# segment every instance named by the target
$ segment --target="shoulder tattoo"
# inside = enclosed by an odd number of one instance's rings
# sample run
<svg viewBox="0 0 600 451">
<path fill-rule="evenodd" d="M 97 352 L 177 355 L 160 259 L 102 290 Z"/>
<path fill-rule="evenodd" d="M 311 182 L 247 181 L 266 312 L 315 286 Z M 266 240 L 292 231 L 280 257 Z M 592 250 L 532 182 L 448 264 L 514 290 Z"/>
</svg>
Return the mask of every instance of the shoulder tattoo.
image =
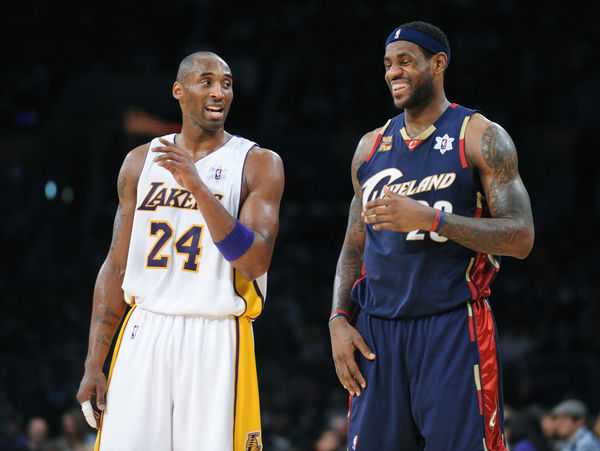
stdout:
<svg viewBox="0 0 600 451">
<path fill-rule="evenodd" d="M 482 154 L 488 166 L 493 170 L 495 183 L 504 183 L 514 179 L 517 174 L 517 156 L 515 147 L 509 135 L 502 129 L 495 124 L 492 124 L 487 127 L 482 136 L 481 141 L 481 146 Z"/>
</svg>

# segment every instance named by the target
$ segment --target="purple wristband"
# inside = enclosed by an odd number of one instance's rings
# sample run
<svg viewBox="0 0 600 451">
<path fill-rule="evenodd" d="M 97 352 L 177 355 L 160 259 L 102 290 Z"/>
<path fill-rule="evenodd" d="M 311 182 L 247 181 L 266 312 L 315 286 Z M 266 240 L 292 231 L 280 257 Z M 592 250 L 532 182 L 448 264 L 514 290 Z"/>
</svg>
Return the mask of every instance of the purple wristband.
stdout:
<svg viewBox="0 0 600 451">
<path fill-rule="evenodd" d="M 246 253 L 251 246 L 254 240 L 254 232 L 246 227 L 238 220 L 236 220 L 236 225 L 232 230 L 223 240 L 214 243 L 226 260 L 231 261 L 236 260 Z"/>
</svg>

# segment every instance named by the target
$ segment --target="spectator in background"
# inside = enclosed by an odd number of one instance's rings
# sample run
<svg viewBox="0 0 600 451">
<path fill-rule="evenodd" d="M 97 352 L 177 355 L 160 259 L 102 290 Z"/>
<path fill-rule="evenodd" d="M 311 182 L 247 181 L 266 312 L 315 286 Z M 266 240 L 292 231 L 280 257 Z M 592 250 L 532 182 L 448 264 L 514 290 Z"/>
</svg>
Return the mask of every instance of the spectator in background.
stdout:
<svg viewBox="0 0 600 451">
<path fill-rule="evenodd" d="M 77 408 L 72 408 L 63 414 L 62 419 L 62 434 L 53 442 L 53 449 L 60 451 L 93 451 L 95 440 L 95 434 L 92 433 L 90 428 L 87 424 L 81 410 Z"/>
<path fill-rule="evenodd" d="M 549 409 L 541 409 L 538 413 L 538 418 L 544 438 L 549 447 L 550 450 L 555 451 L 559 451 L 562 447 L 562 442 L 558 439 L 556 431 L 556 426 L 555 419 L 552 413 Z"/>
<path fill-rule="evenodd" d="M 575 399 L 569 399 L 562 402 L 553 408 L 552 413 L 555 418 L 556 431 L 559 438 L 566 439 L 562 446 L 561 451 L 600 451 L 600 442 L 586 426 L 587 407 L 582 401 Z"/>
<path fill-rule="evenodd" d="M 509 420 L 505 422 L 505 434 L 511 451 L 549 451 L 550 449 L 544 438 L 539 420 L 532 410 L 528 409 L 512 411 Z"/>
<path fill-rule="evenodd" d="M 335 412 L 331 414 L 327 423 L 327 427 L 320 435 L 314 446 L 314 451 L 342 451 L 346 449 L 347 414 L 342 412 Z"/>
<path fill-rule="evenodd" d="M 600 413 L 599 413 L 595 420 L 595 421 L 592 428 L 592 432 L 598 437 L 600 437 Z"/>
<path fill-rule="evenodd" d="M 49 429 L 47 421 L 41 417 L 34 417 L 29 420 L 27 427 L 27 440 L 24 448 L 29 451 L 41 451 L 47 445 Z"/>
<path fill-rule="evenodd" d="M 330 429 L 321 433 L 321 434 L 314 447 L 314 451 L 340 451 L 344 449 L 343 443 L 344 442 L 336 431 Z"/>
</svg>

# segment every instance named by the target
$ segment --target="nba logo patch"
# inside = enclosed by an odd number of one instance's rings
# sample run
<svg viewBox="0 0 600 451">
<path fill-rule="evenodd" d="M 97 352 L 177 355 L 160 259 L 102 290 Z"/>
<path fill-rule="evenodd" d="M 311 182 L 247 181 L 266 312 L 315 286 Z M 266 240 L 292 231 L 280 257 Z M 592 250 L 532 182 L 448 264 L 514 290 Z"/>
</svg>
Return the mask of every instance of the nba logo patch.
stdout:
<svg viewBox="0 0 600 451">
<path fill-rule="evenodd" d="M 442 137 L 436 137 L 436 144 L 434 145 L 434 149 L 439 150 L 442 155 L 448 151 L 453 149 L 452 143 L 455 139 L 446 134 Z"/>
<path fill-rule="evenodd" d="M 130 339 L 134 339 L 136 336 L 139 329 L 139 327 L 138 325 L 134 325 L 130 338 Z"/>
<path fill-rule="evenodd" d="M 222 170 L 221 168 L 217 168 L 215 171 L 215 180 L 220 180 L 222 174 Z"/>
<path fill-rule="evenodd" d="M 357 443 L 358 439 L 358 435 L 355 435 L 353 439 L 352 446 L 352 450 L 356 450 Z"/>
</svg>

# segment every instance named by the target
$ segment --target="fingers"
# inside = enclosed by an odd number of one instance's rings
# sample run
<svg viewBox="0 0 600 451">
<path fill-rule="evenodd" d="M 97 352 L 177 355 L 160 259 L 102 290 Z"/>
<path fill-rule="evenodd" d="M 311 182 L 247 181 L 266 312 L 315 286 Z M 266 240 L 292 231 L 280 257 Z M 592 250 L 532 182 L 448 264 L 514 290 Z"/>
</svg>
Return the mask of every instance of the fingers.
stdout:
<svg viewBox="0 0 600 451">
<path fill-rule="evenodd" d="M 361 387 L 366 388 L 366 382 L 354 360 L 353 356 L 351 359 L 342 358 L 335 360 L 336 372 L 341 383 L 346 390 L 353 396 L 361 396 Z"/>
<path fill-rule="evenodd" d="M 106 387 L 105 383 L 99 382 L 98 382 L 96 386 L 96 404 L 98 408 L 98 409 L 102 411 L 105 410 L 106 405 L 105 398 L 106 391 Z"/>
<path fill-rule="evenodd" d="M 152 148 L 152 152 L 172 155 L 189 156 L 189 153 L 175 144 L 168 141 L 160 137 L 159 140 L 163 146 L 156 147 Z"/>
<path fill-rule="evenodd" d="M 397 197 L 403 197 L 390 189 L 389 185 L 386 185 L 383 190 L 386 196 L 390 198 Z"/>
<path fill-rule="evenodd" d="M 375 353 L 370 349 L 361 335 L 359 335 L 355 340 L 355 344 L 357 348 L 361 353 L 364 357 L 370 360 L 374 360 L 376 357 Z"/>
<path fill-rule="evenodd" d="M 369 202 L 363 206 L 363 212 L 369 211 L 371 209 L 379 207 L 385 207 L 389 206 L 390 202 L 390 199 L 386 198 L 380 198 Z"/>
<path fill-rule="evenodd" d="M 155 162 L 172 161 L 176 161 L 182 163 L 186 161 L 187 161 L 184 155 L 179 154 L 175 152 L 171 152 L 167 151 L 163 152 L 152 160 Z M 161 148 L 156 148 L 159 149 Z"/>
<path fill-rule="evenodd" d="M 360 370 L 355 358 L 355 350 L 359 350 L 364 357 L 370 360 L 375 359 L 375 355 L 368 346 L 359 332 L 353 328 L 349 329 L 345 328 L 345 338 L 338 334 L 332 336 L 332 343 L 336 372 L 341 383 L 348 392 L 354 396 L 360 396 L 362 391 L 367 385 L 366 381 Z"/>
<path fill-rule="evenodd" d="M 370 223 L 387 222 L 393 220 L 393 214 L 390 213 L 389 209 L 381 207 L 377 207 L 380 209 L 371 209 L 371 211 L 367 213 L 367 212 L 363 213 L 363 221 L 368 224 Z"/>
<path fill-rule="evenodd" d="M 378 231 L 385 230 L 397 230 L 397 228 L 393 222 L 385 221 L 387 222 L 380 222 L 372 226 L 374 230 Z"/>
<path fill-rule="evenodd" d="M 159 141 L 166 147 L 171 149 L 180 150 L 184 150 L 175 143 L 169 141 L 163 138 L 159 138 Z"/>
</svg>

